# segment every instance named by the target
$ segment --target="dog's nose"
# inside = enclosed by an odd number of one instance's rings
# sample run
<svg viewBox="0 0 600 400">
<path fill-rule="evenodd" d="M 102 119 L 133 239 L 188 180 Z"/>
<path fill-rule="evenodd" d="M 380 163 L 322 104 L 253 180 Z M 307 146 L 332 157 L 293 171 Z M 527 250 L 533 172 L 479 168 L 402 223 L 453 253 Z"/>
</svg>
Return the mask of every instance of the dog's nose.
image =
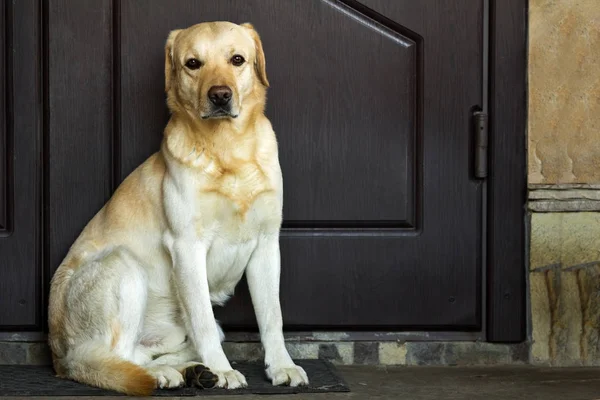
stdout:
<svg viewBox="0 0 600 400">
<path fill-rule="evenodd" d="M 212 86 L 208 92 L 208 96 L 211 101 L 214 105 L 221 106 L 227 105 L 230 101 L 232 96 L 232 90 L 227 86 Z"/>
</svg>

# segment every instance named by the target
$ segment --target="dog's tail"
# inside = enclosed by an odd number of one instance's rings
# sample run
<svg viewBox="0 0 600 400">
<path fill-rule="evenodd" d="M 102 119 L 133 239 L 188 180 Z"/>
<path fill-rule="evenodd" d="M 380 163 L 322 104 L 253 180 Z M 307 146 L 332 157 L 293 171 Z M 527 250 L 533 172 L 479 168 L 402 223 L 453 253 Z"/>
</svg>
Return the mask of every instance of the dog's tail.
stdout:
<svg viewBox="0 0 600 400">
<path fill-rule="evenodd" d="M 71 350 L 61 362 L 63 368 L 60 368 L 66 373 L 66 377 L 79 382 L 105 389 L 112 390 L 132 396 L 147 396 L 151 395 L 156 386 L 156 379 L 144 368 L 121 358 L 112 353 L 105 345 L 89 343 Z"/>
</svg>

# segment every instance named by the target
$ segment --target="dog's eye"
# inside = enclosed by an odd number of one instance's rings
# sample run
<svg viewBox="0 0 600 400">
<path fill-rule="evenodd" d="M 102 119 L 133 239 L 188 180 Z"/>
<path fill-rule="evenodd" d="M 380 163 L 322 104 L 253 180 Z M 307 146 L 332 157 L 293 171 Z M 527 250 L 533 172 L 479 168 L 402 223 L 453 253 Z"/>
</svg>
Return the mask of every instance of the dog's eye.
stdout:
<svg viewBox="0 0 600 400">
<path fill-rule="evenodd" d="M 198 60 L 193 58 L 187 61 L 185 65 L 186 65 L 186 67 L 192 70 L 196 70 L 196 69 L 200 68 L 201 64 L 202 63 Z"/>
<path fill-rule="evenodd" d="M 234 55 L 231 59 L 231 63 L 236 66 L 241 66 L 245 61 L 244 57 L 243 57 L 240 55 Z"/>
</svg>

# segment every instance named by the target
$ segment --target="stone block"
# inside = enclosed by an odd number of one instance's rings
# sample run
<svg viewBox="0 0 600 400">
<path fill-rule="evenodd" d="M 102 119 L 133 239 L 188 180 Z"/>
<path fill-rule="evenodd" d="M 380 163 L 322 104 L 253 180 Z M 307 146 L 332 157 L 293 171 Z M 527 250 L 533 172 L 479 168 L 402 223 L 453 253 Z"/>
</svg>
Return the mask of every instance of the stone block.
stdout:
<svg viewBox="0 0 600 400">
<path fill-rule="evenodd" d="M 294 359 L 318 359 L 319 355 L 319 344 L 314 342 L 287 342 L 286 346 L 290 355 Z"/>
<path fill-rule="evenodd" d="M 599 327 L 600 321 L 600 213 L 580 213 L 542 214 L 533 213 L 532 220 L 530 263 L 530 294 L 532 337 L 531 361 L 536 364 L 545 364 L 561 366 L 600 365 Z"/>
<path fill-rule="evenodd" d="M 379 342 L 354 342 L 354 364 L 365 365 L 375 365 L 379 364 Z"/>
<path fill-rule="evenodd" d="M 27 364 L 27 350 L 28 344 L 20 342 L 0 342 L 0 365 L 22 365 Z"/>
<path fill-rule="evenodd" d="M 600 83 L 600 54 L 597 50 L 600 46 L 600 3 L 596 0 L 561 1 L 553 0 L 529 0 L 529 53 L 528 62 L 529 106 L 528 115 L 529 153 L 529 183 L 591 183 L 600 181 Z"/>
<path fill-rule="evenodd" d="M 394 342 L 379 342 L 379 361 L 381 365 L 406 365 L 407 348 L 406 343 Z"/>
<path fill-rule="evenodd" d="M 466 366 L 499 365 L 511 365 L 514 361 L 512 347 L 508 345 L 479 342 L 450 342 L 445 345 L 443 357 L 443 363 L 447 365 Z"/>
<path fill-rule="evenodd" d="M 418 365 L 422 366 L 429 365 L 443 365 L 444 361 L 443 357 L 444 355 L 446 342 L 407 342 L 406 345 L 407 350 L 406 359 L 406 365 Z"/>
</svg>

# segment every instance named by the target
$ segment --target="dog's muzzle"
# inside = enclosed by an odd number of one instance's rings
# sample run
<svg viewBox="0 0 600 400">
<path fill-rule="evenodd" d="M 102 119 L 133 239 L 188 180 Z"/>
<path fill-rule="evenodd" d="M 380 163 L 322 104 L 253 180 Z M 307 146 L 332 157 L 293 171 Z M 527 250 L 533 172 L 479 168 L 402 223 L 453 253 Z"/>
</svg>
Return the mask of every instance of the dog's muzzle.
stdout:
<svg viewBox="0 0 600 400">
<path fill-rule="evenodd" d="M 236 118 L 237 116 L 232 113 L 232 101 L 233 93 L 230 87 L 226 86 L 213 86 L 208 91 L 207 95 L 211 103 L 211 109 L 210 113 L 202 116 L 203 119 L 214 118 L 220 118 L 227 117 Z"/>
</svg>

